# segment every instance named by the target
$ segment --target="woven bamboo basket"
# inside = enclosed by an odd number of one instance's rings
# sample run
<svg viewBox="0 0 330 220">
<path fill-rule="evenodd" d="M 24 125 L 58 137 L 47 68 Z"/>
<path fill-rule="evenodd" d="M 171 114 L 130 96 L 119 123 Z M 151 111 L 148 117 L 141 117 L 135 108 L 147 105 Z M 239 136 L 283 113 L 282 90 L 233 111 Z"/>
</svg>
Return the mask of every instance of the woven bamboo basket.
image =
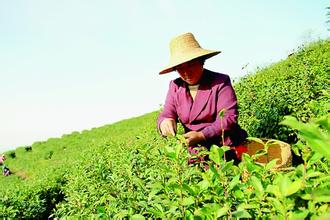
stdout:
<svg viewBox="0 0 330 220">
<path fill-rule="evenodd" d="M 276 164 L 275 169 L 279 169 L 288 167 L 292 165 L 292 160 L 291 147 L 289 144 L 282 141 L 277 140 L 273 139 L 260 139 L 260 142 L 256 140 L 247 140 L 247 142 L 243 145 L 247 146 L 248 150 L 247 154 L 251 156 L 256 154 L 259 150 L 265 149 L 265 145 L 269 146 L 268 147 L 268 150 L 266 155 L 261 156 L 256 159 L 256 163 L 263 164 L 265 164 L 269 162 L 274 159 L 278 159 L 277 163 Z"/>
</svg>

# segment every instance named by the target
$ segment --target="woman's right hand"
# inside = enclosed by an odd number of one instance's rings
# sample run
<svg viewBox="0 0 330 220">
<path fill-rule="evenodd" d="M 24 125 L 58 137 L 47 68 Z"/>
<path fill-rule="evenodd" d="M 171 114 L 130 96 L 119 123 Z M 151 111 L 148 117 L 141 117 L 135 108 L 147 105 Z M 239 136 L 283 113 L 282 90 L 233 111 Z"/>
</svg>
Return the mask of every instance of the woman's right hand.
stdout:
<svg viewBox="0 0 330 220">
<path fill-rule="evenodd" d="M 167 118 L 163 120 L 160 125 L 160 129 L 161 133 L 163 136 L 167 136 L 171 135 L 175 136 L 177 129 L 177 125 L 175 120 L 170 118 Z"/>
</svg>

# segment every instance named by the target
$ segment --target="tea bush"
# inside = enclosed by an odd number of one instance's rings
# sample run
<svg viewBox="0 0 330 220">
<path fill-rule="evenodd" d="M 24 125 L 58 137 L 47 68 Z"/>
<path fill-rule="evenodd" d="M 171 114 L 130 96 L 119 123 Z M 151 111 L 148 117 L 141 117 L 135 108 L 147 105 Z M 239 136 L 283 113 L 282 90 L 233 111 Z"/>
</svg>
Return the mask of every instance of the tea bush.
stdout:
<svg viewBox="0 0 330 220">
<path fill-rule="evenodd" d="M 319 117 L 329 112 L 330 106 L 330 69 L 329 65 L 330 61 L 329 56 L 330 44 L 330 40 L 326 40 L 313 43 L 306 47 L 302 47 L 287 59 L 280 62 L 259 70 L 254 74 L 243 77 L 239 82 L 234 85 L 237 95 L 239 103 L 240 113 L 239 121 L 243 128 L 247 130 L 250 136 L 259 137 L 263 137 L 279 139 L 291 143 L 297 141 L 295 132 L 287 127 L 278 125 L 283 119 L 284 115 L 291 115 L 296 117 L 301 121 L 308 122 L 311 117 Z"/>
<path fill-rule="evenodd" d="M 204 165 L 196 166 L 187 166 L 188 152 L 180 140 L 173 138 L 166 140 L 157 138 L 152 141 L 150 133 L 139 136 L 139 140 L 132 142 L 132 146 L 128 148 L 116 148 L 112 145 L 100 147 L 92 162 L 76 167 L 74 176 L 70 175 L 68 183 L 65 188 L 65 200 L 58 205 L 54 217 L 111 218 L 130 218 L 135 219 L 156 218 L 169 219 L 184 218 L 188 219 L 241 218 L 271 218 L 284 219 L 330 217 L 330 210 L 328 205 L 330 201 L 329 186 L 329 164 L 327 157 L 330 152 L 327 148 L 330 140 L 330 114 L 328 116 L 305 127 L 315 127 L 307 136 L 304 126 L 298 131 L 307 142 L 318 141 L 319 145 L 327 151 L 323 154 L 319 149 L 302 144 L 295 146 L 303 152 L 304 163 L 295 168 L 289 168 L 280 172 L 273 169 L 276 164 L 275 160 L 265 165 L 254 164 L 255 157 L 251 157 L 246 154 L 243 155 L 244 161 L 237 166 L 233 165 L 233 161 L 228 162 L 223 159 L 224 152 L 228 149 L 213 146 L 209 152 L 204 152 L 210 156 L 209 169 L 205 170 Z M 296 128 L 295 123 L 292 119 L 282 122 Z M 321 134 L 321 143 L 314 138 Z"/>
</svg>

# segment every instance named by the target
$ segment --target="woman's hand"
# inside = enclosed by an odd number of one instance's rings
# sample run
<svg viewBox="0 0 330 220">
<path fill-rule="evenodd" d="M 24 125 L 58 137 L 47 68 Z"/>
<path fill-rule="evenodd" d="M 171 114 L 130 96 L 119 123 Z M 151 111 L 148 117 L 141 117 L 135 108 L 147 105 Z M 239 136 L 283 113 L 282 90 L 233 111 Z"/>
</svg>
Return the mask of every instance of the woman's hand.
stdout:
<svg viewBox="0 0 330 220">
<path fill-rule="evenodd" d="M 177 129 L 177 125 L 175 120 L 170 118 L 167 118 L 163 120 L 160 125 L 160 129 L 161 133 L 163 136 L 167 136 L 171 135 L 175 136 Z"/>
<path fill-rule="evenodd" d="M 201 132 L 194 131 L 190 131 L 183 135 L 186 140 L 187 145 L 190 146 L 198 144 L 203 141 L 205 141 L 205 137 L 203 133 Z"/>
</svg>

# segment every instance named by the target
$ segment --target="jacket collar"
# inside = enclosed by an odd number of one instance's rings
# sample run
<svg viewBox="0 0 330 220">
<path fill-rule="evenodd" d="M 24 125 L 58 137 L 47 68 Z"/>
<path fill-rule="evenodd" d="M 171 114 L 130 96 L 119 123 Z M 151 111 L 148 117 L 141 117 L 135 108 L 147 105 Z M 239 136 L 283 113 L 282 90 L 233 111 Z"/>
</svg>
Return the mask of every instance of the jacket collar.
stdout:
<svg viewBox="0 0 330 220">
<path fill-rule="evenodd" d="M 189 114 L 189 123 L 190 123 L 195 120 L 198 116 L 203 110 L 207 103 L 211 94 L 211 88 L 212 86 L 210 80 L 210 74 L 208 70 L 204 69 L 203 75 L 200 82 L 200 86 L 199 87 L 194 102 L 192 99 L 189 93 L 188 85 L 184 82 L 183 84 L 183 88 L 180 93 L 178 98 L 179 98 L 180 105 L 181 105 L 189 109 L 185 109 Z"/>
</svg>

